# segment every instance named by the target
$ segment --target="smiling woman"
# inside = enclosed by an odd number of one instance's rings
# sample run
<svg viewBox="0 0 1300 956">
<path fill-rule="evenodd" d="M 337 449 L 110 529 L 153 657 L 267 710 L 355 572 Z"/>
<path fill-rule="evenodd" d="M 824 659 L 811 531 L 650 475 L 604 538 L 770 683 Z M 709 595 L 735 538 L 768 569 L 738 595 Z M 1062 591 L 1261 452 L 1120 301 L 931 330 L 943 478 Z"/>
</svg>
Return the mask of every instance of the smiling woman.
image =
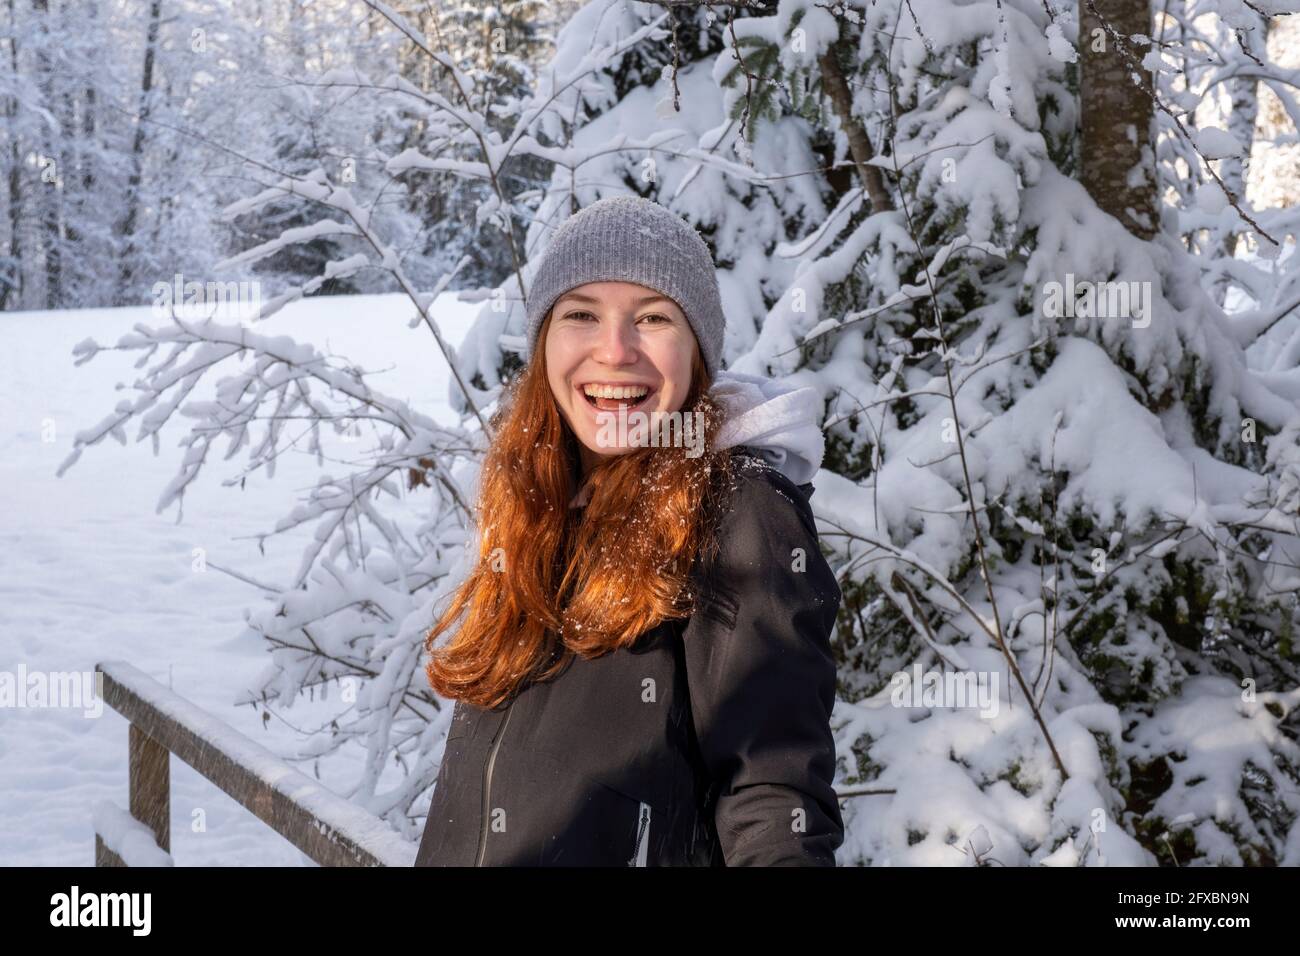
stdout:
<svg viewBox="0 0 1300 956">
<path fill-rule="evenodd" d="M 694 229 L 662 206 L 634 196 L 599 201 L 565 222 L 551 241 L 528 299 L 529 361 L 499 405 L 479 482 L 477 563 L 427 636 L 430 686 L 457 702 L 417 865 L 832 865 L 844 832 L 832 781 L 836 765 L 829 720 L 836 687 L 829 640 L 841 599 L 836 579 L 822 556 L 807 495 L 822 443 L 812 404 L 773 397 L 743 381 L 758 397 L 745 408 L 714 397 L 724 324 L 711 256 Z M 646 446 L 605 440 L 601 418 L 636 411 L 700 417 L 704 454 L 672 442 Z M 767 463 L 760 450 L 800 464 L 791 477 Z M 789 448 L 741 445 L 746 433 Z M 444 647 L 435 642 L 459 620 L 460 626 Z M 779 418 L 797 406 L 800 421 Z"/>
</svg>

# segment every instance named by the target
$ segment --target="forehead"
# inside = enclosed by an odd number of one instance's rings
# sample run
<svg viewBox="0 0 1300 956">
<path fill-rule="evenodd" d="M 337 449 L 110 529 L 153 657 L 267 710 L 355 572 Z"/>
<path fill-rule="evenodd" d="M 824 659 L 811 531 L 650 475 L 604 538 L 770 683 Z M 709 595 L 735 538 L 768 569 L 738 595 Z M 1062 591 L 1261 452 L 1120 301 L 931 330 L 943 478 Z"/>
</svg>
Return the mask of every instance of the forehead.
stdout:
<svg viewBox="0 0 1300 956">
<path fill-rule="evenodd" d="M 562 294 L 556 301 L 556 306 L 565 301 L 587 305 L 622 304 L 638 307 L 652 304 L 677 308 L 677 302 L 655 290 L 635 283 L 619 281 L 602 281 L 583 284 Z"/>
</svg>

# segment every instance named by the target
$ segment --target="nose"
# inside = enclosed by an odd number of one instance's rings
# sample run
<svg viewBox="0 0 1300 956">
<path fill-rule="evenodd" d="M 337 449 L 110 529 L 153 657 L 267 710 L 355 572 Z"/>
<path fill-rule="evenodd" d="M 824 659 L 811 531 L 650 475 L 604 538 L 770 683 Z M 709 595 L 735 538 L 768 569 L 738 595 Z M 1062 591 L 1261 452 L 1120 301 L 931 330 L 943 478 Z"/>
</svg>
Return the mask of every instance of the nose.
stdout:
<svg viewBox="0 0 1300 956">
<path fill-rule="evenodd" d="M 619 320 L 603 323 L 599 333 L 599 337 L 593 357 L 602 364 L 613 365 L 631 364 L 637 362 L 637 332 L 635 324 Z"/>
</svg>

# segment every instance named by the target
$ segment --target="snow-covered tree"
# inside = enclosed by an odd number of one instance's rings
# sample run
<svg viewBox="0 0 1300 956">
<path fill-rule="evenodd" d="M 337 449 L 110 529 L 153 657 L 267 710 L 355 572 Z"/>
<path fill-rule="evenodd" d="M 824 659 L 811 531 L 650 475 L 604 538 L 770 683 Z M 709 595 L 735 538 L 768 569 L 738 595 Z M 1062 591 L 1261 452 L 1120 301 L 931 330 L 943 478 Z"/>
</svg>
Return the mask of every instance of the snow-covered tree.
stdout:
<svg viewBox="0 0 1300 956">
<path fill-rule="evenodd" d="M 230 56 L 253 42 L 253 25 L 229 15 L 229 0 L 185 0 L 165 3 L 137 0 L 105 5 L 88 0 L 43 0 L 0 5 L 4 24 L 0 76 L 4 136 L 0 144 L 0 307 L 7 310 L 143 304 L 154 284 L 180 273 L 200 278 L 220 254 L 225 237 L 212 212 L 224 184 L 204 176 L 211 158 L 196 131 L 222 130 L 235 137 L 252 122 L 230 123 L 240 110 Z M 225 186 L 227 202 L 235 187 Z"/>
</svg>

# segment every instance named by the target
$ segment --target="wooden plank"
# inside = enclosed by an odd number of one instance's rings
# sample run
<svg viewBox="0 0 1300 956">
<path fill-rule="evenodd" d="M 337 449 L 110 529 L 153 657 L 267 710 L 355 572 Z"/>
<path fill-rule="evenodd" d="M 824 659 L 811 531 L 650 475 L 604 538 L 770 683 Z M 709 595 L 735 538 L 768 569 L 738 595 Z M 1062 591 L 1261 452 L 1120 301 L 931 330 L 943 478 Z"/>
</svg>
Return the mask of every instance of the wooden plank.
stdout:
<svg viewBox="0 0 1300 956">
<path fill-rule="evenodd" d="M 169 853 L 157 845 L 155 831 L 107 799 L 93 803 L 91 816 L 96 842 L 96 865 L 134 867 L 157 867 L 174 866 L 174 861 Z"/>
<path fill-rule="evenodd" d="M 125 864 L 119 856 L 107 847 L 100 834 L 95 833 L 95 867 L 125 867 Z"/>
<path fill-rule="evenodd" d="M 256 743 L 124 661 L 105 661 L 95 665 L 104 675 L 103 699 L 151 740 L 176 755 L 273 828 L 314 861 L 323 866 L 413 866 L 416 848 L 384 821 L 329 790 Z"/>
<path fill-rule="evenodd" d="M 170 852 L 169 752 L 167 748 L 146 734 L 137 723 L 131 723 L 129 731 L 129 811 L 131 816 L 151 829 L 157 844 L 163 851 Z"/>
</svg>

